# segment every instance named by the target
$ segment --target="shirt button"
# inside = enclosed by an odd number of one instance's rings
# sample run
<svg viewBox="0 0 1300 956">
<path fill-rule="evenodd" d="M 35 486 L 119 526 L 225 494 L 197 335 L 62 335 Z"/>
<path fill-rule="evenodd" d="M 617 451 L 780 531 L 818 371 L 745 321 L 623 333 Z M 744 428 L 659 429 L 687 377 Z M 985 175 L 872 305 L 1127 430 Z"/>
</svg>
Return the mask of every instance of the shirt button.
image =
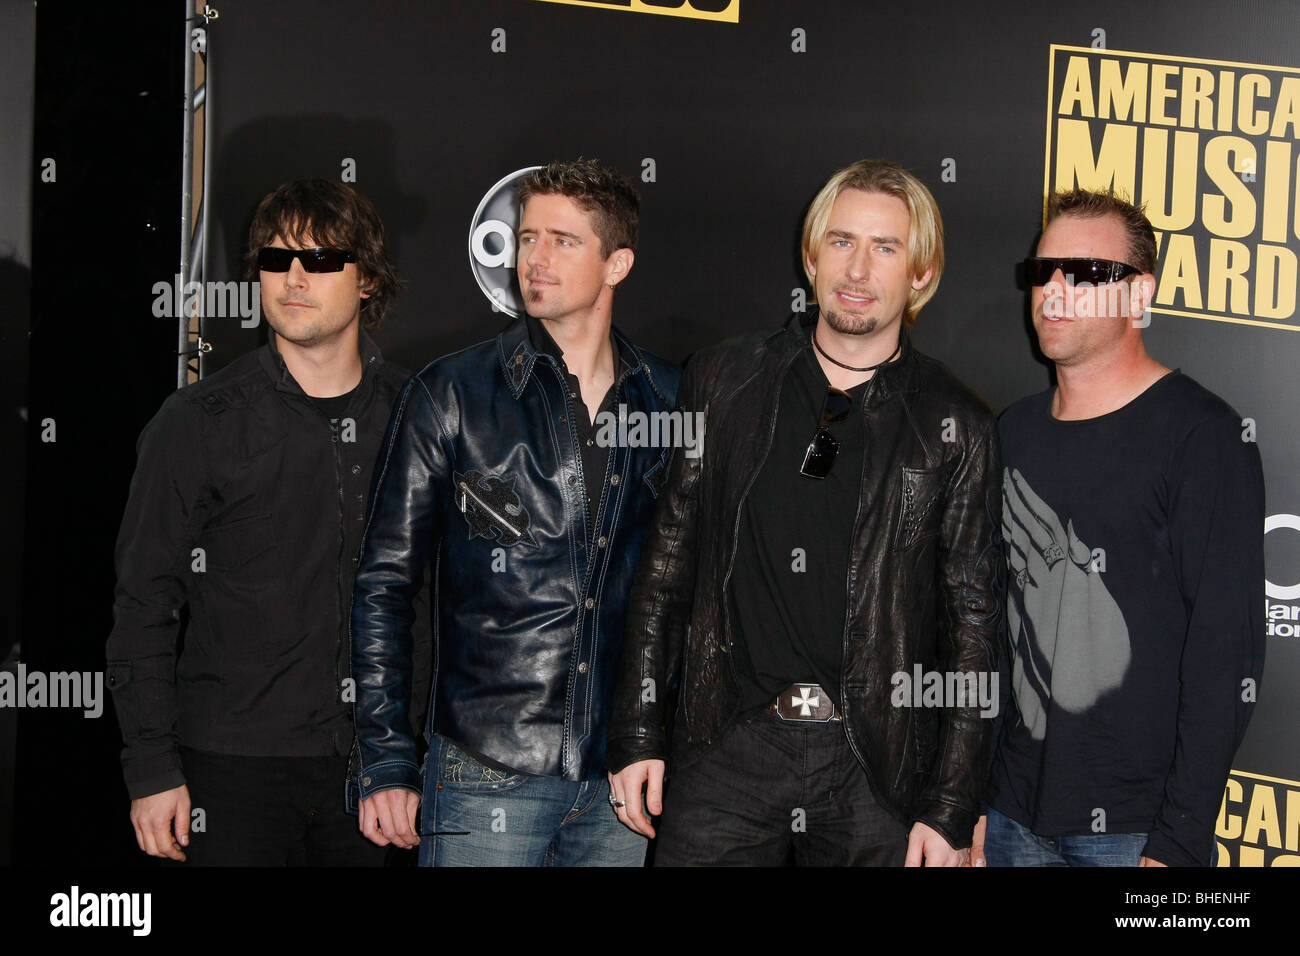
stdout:
<svg viewBox="0 0 1300 956">
<path fill-rule="evenodd" d="M 558 420 L 560 422 L 559 423 L 563 424 L 567 422 L 567 417 L 565 416 L 560 416 Z"/>
<path fill-rule="evenodd" d="M 602 548 L 606 546 L 607 542 L 607 537 L 602 535 L 598 538 L 597 543 L 598 548 Z"/>
<path fill-rule="evenodd" d="M 577 394 L 576 392 L 571 390 L 570 393 L 570 397 L 575 399 L 577 398 Z"/>
<path fill-rule="evenodd" d="M 587 439 L 586 442 L 586 446 L 589 447 L 593 447 L 594 443 L 593 439 Z"/>
<path fill-rule="evenodd" d="M 616 486 L 620 484 L 621 479 L 618 474 L 613 474 L 610 479 L 610 484 Z"/>
<path fill-rule="evenodd" d="M 588 663 L 584 661 L 585 662 L 580 662 L 577 669 L 579 673 L 584 675 L 588 673 L 589 669 Z"/>
<path fill-rule="evenodd" d="M 588 597 L 585 602 L 586 609 L 591 610 L 595 608 L 595 602 L 594 598 Z"/>
</svg>

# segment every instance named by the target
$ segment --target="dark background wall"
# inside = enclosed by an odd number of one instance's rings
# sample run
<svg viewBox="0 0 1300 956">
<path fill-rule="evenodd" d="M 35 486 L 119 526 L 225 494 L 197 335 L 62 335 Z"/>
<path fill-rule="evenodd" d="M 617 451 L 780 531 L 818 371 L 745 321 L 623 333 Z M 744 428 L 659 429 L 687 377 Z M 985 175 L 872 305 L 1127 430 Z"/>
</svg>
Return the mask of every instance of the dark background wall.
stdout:
<svg viewBox="0 0 1300 956">
<path fill-rule="evenodd" d="M 933 190 L 944 214 L 949 267 L 913 333 L 918 346 L 945 361 L 997 409 L 1049 383 L 1048 368 L 1036 355 L 1013 265 L 1031 251 L 1042 218 L 1050 44 L 1091 46 L 1101 30 L 1108 49 L 1295 67 L 1300 10 L 1283 0 L 1240 7 L 1205 0 L 1135 4 L 1111 0 L 1075 5 L 939 3 L 923 11 L 840 0 L 794 3 L 741 0 L 738 25 L 523 0 L 436 4 L 225 0 L 210 31 L 214 280 L 236 278 L 243 230 L 255 201 L 281 181 L 311 175 L 339 177 L 347 160 L 385 218 L 407 288 L 380 343 L 389 357 L 415 369 L 437 355 L 495 334 L 503 323 L 476 286 L 466 251 L 471 218 L 483 194 L 507 172 L 554 158 L 596 156 L 636 178 L 643 198 L 642 237 L 635 268 L 616 305 L 615 321 L 637 341 L 675 360 L 730 334 L 783 321 L 804 278 L 798 264 L 798 232 L 807 203 L 832 170 L 863 156 L 888 156 L 913 169 Z M 82 572 L 77 588 L 42 594 L 62 605 L 57 620 L 27 618 L 25 643 L 52 663 L 101 655 L 112 597 L 111 545 L 130 473 L 133 438 L 165 395 L 173 365 L 149 311 L 151 282 L 171 278 L 175 256 L 159 246 L 146 278 L 110 317 L 99 311 L 81 333 L 103 335 L 105 318 L 133 344 L 96 363 L 101 374 L 63 386 L 93 403 L 106 387 L 124 391 L 95 451 L 96 521 L 42 526 L 46 562 L 75 540 Z M 1300 514 L 1300 430 L 1294 412 L 1300 322 L 1278 330 L 1157 314 L 1146 336 L 1149 350 L 1165 364 L 1180 367 L 1257 421 L 1268 486 L 1268 514 Z M 1270 638 L 1265 687 L 1237 769 L 1299 781 L 1300 639 Z M 209 321 L 209 373 L 260 342 L 262 330 L 244 330 L 232 319 Z M 1284 531 L 1268 535 L 1269 578 L 1287 585 L 1300 580 L 1300 534 Z M 131 140 L 132 162 L 179 153 L 179 111 L 154 135 Z M 143 119 L 103 78 L 107 56 L 87 47 L 79 55 L 98 58 L 99 110 L 118 123 Z M 164 198 L 180 174 L 151 171 L 152 184 L 135 187 L 87 169 L 85 186 Z M 73 741 L 112 773 L 111 716 Z M 40 472 L 51 498 L 73 499 L 91 465 Z M 103 785 L 104 818 L 127 830 L 124 792 Z M 137 35 L 110 55 L 116 70 L 152 50 Z M 72 6 L 41 5 L 52 32 L 77 20 Z M 156 44 L 173 43 L 178 13 L 165 3 Z M 121 858 L 120 833 L 77 851 Z M 20 770 L 20 790 L 35 802 L 53 789 Z M 41 46 L 51 65 L 66 64 L 73 53 Z M 121 151 L 122 132 L 95 128 Z M 43 150 L 39 82 L 36 156 Z M 654 181 L 641 179 L 653 159 Z"/>
</svg>

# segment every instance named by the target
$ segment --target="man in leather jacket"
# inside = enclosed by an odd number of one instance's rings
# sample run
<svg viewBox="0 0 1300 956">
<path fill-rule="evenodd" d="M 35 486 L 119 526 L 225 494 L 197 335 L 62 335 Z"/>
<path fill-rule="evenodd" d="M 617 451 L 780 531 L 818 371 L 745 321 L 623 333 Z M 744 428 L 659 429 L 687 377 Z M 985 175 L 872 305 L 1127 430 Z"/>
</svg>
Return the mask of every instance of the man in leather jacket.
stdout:
<svg viewBox="0 0 1300 956">
<path fill-rule="evenodd" d="M 942 225 L 932 196 L 917 179 L 891 162 L 860 161 L 834 175 L 811 204 L 803 229 L 803 260 L 821 310 L 805 319 L 797 314 L 781 331 L 748 334 L 695 354 L 683 374 L 681 405 L 704 412 L 707 439 L 702 457 L 674 454 L 634 585 L 606 755 L 620 818 L 641 834 L 656 834 L 641 808 L 661 814 L 655 864 L 964 865 L 979 810 L 995 703 L 984 693 L 992 684 L 998 623 L 1000 464 L 995 420 L 985 405 L 938 363 L 913 349 L 905 330 L 934 291 L 943 266 Z M 665 760 L 672 775 L 664 800 Z"/>
<path fill-rule="evenodd" d="M 346 637 L 346 619 L 372 466 L 406 371 L 385 361 L 366 332 L 380 326 L 398 286 L 377 211 L 350 186 L 319 179 L 285 184 L 261 200 L 250 227 L 246 277 L 260 281 L 261 306 L 271 330 L 268 344 L 170 396 L 140 436 L 138 461 L 117 544 L 115 624 L 107 645 L 108 678 L 125 744 L 122 760 L 137 840 L 143 852 L 192 865 L 380 865 L 386 854 L 361 838 L 339 797 L 353 735 Z"/>
<path fill-rule="evenodd" d="M 518 274 L 528 313 L 491 340 L 434 361 L 410 380 L 396 407 L 378 469 L 355 589 L 352 623 L 362 831 L 375 842 L 419 847 L 421 865 L 641 865 L 647 842 L 621 825 L 610 807 L 604 770 L 605 729 L 630 585 L 653 505 L 666 473 L 667 448 L 633 428 L 651 414 L 670 415 L 680 371 L 634 346 L 611 325 L 614 292 L 634 263 L 638 199 L 625 179 L 589 160 L 536 169 L 521 182 Z M 436 576 L 436 669 L 428 724 L 429 756 L 422 769 L 404 717 L 411 703 L 410 593 L 427 565 Z"/>
</svg>

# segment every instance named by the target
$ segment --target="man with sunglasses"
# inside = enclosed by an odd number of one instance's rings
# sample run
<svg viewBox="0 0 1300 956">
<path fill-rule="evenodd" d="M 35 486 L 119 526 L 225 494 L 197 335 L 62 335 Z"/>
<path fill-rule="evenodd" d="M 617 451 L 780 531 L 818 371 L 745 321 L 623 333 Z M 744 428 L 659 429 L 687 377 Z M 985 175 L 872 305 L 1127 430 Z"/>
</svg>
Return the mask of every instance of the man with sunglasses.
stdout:
<svg viewBox="0 0 1300 956">
<path fill-rule="evenodd" d="M 1260 457 L 1237 412 L 1192 379 L 1148 356 L 1141 335 L 1154 291 L 1157 248 L 1152 228 L 1141 209 L 1115 194 L 1075 190 L 1052 196 L 1037 256 L 1025 262 L 1035 332 L 1043 354 L 1055 364 L 1056 386 L 1008 407 L 999 421 L 1005 464 L 1002 520 L 1008 566 L 1006 677 L 1016 704 L 1003 715 L 989 783 L 987 830 L 973 852 L 976 865 L 1210 865 L 1214 855 L 1213 827 L 1233 755 L 1248 723 L 1264 659 L 1263 483 Z"/>
<path fill-rule="evenodd" d="M 780 331 L 749 334 L 696 354 L 683 373 L 682 405 L 706 414 L 704 455 L 675 455 L 636 578 L 606 759 L 620 818 L 640 833 L 656 833 L 641 809 L 659 814 L 657 865 L 962 865 L 979 811 L 992 726 L 975 699 L 921 702 L 898 690 L 920 672 L 990 677 L 998 618 L 996 524 L 1001 472 L 995 423 L 989 409 L 937 362 L 917 352 L 905 331 L 936 289 L 945 259 L 937 204 L 923 183 L 894 163 L 863 160 L 835 173 L 813 201 L 803 225 L 802 251 L 819 312 L 793 316 Z"/>
<path fill-rule="evenodd" d="M 371 865 L 383 863 L 385 852 L 363 839 L 341 800 L 353 732 L 346 618 L 373 464 L 406 371 L 386 362 L 367 333 L 381 326 L 398 287 L 379 216 L 371 203 L 349 186 L 323 179 L 285 183 L 259 203 L 250 228 L 245 278 L 260 281 L 261 308 L 271 330 L 266 345 L 170 396 L 140 436 L 137 465 L 118 541 L 115 623 L 107 648 L 109 681 L 124 739 L 123 766 L 138 844 L 149 855 L 201 865 Z"/>
</svg>

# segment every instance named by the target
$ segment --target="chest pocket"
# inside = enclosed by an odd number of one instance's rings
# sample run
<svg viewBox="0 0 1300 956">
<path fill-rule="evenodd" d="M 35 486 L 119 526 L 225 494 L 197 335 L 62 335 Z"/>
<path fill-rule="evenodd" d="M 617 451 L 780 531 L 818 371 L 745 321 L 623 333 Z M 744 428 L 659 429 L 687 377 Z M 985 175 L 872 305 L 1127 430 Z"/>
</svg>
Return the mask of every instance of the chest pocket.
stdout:
<svg viewBox="0 0 1300 956">
<path fill-rule="evenodd" d="M 926 540 L 937 536 L 941 528 L 943 509 L 943 490 L 948 468 L 942 465 L 934 468 L 921 469 L 902 466 L 902 487 L 900 509 L 894 549 L 901 551 L 906 550 Z"/>
</svg>

